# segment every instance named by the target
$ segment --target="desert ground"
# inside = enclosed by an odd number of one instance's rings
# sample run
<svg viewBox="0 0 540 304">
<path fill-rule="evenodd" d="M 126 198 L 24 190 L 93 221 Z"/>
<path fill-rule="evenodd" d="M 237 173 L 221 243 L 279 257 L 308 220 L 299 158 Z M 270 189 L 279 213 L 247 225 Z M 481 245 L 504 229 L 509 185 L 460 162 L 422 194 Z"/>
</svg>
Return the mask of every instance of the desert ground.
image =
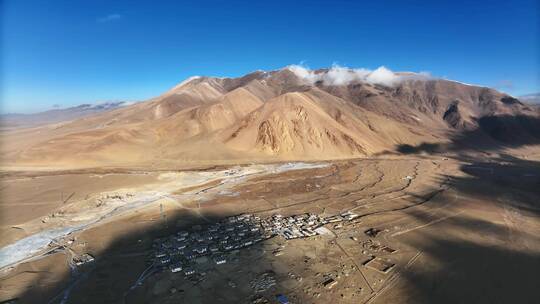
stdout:
<svg viewBox="0 0 540 304">
<path fill-rule="evenodd" d="M 9 170 L 2 172 L 1 232 L 2 260 L 0 303 L 279 303 L 277 296 L 282 295 L 293 303 L 537 303 L 537 272 L 540 267 L 540 153 L 530 148 L 511 154 L 504 153 L 404 154 L 345 160 L 302 163 L 248 164 L 173 170 L 92 169 L 61 171 Z M 228 263 L 217 265 L 209 259 L 198 259 L 192 276 L 152 266 L 154 240 L 200 225 L 204 226 L 231 216 L 248 213 L 264 219 L 277 215 L 289 216 L 309 213 L 324 216 L 340 215 L 346 212 L 358 214 L 353 220 L 325 224 L 328 233 L 290 240 L 278 236 L 226 253 Z M 73 267 L 74 258 L 88 253 L 96 260 L 80 267 Z M 47 241 L 34 238 L 45 230 L 52 233 L 41 237 Z"/>
</svg>

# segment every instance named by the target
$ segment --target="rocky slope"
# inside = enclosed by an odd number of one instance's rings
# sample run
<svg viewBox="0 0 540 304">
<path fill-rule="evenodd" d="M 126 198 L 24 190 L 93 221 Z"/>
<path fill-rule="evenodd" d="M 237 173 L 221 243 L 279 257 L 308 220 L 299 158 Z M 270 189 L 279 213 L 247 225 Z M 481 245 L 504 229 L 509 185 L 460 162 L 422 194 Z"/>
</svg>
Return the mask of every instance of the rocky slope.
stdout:
<svg viewBox="0 0 540 304">
<path fill-rule="evenodd" d="M 361 157 L 398 150 L 399 145 L 416 145 L 448 142 L 460 134 L 478 129 L 481 122 L 491 119 L 490 132 L 502 132 L 505 138 L 514 131 L 520 133 L 535 132 L 538 122 L 538 111 L 512 97 L 488 88 L 474 86 L 408 73 L 398 74 L 385 71 L 380 75 L 343 70 L 325 69 L 307 73 L 290 68 L 269 72 L 259 71 L 237 78 L 192 77 L 156 98 L 129 106 L 63 123 L 3 132 L 2 161 L 11 165 L 78 166 L 123 165 L 156 166 L 202 162 L 240 162 L 303 159 L 312 160 Z M 527 118 L 501 122 L 491 117 L 527 117 Z M 527 134 L 525 143 L 535 143 L 535 135 Z"/>
</svg>

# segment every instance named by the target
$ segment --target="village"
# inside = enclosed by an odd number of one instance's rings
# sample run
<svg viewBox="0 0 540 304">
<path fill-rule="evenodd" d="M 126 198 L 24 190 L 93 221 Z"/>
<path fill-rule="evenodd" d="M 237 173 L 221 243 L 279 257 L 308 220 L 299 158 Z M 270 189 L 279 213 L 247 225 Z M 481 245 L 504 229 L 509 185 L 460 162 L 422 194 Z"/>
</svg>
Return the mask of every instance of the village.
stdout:
<svg viewBox="0 0 540 304">
<path fill-rule="evenodd" d="M 332 233 L 324 225 L 337 222 L 353 220 L 359 216 L 355 213 L 347 212 L 342 214 L 323 218 L 321 216 L 309 213 L 285 217 L 279 214 L 264 219 L 250 214 L 245 214 L 229 217 L 219 222 L 205 226 L 199 225 L 192 226 L 191 231 L 183 230 L 169 237 L 156 239 L 154 243 L 154 254 L 151 258 L 152 266 L 168 269 L 173 273 L 182 272 L 187 276 L 195 274 L 199 265 L 208 262 L 208 258 L 217 265 L 227 263 L 228 254 L 253 245 L 264 240 L 277 236 L 281 236 L 286 240 L 311 237 L 316 235 Z M 279 251 L 275 251 L 274 255 L 280 255 Z"/>
</svg>

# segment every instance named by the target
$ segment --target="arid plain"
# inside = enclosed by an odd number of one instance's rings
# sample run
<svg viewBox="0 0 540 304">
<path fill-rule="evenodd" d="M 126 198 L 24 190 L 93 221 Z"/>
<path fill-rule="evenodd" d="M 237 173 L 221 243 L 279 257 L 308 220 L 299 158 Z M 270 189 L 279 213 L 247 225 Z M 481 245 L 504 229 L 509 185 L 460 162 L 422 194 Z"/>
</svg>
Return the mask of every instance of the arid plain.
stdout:
<svg viewBox="0 0 540 304">
<path fill-rule="evenodd" d="M 5 197 L 12 195 L 20 200 L 17 208 L 3 200 L 2 243 L 22 238 L 33 231 L 43 231 L 49 227 L 73 225 L 77 214 L 101 213 L 95 199 L 104 195 L 135 193 L 158 188 L 174 196 L 157 200 L 140 208 L 121 212 L 60 239 L 63 243 L 49 245 L 41 254 L 2 273 L 2 300 L 17 298 L 24 302 L 38 302 L 42 299 L 54 299 L 60 303 L 68 288 L 72 303 L 144 303 L 150 301 L 169 303 L 230 303 L 273 302 L 276 294 L 285 294 L 295 303 L 327 303 L 335 298 L 341 303 L 436 302 L 533 303 L 536 298 L 535 272 L 540 266 L 540 222 L 538 218 L 538 163 L 519 161 L 506 155 L 497 162 L 483 162 L 439 156 L 406 156 L 319 163 L 322 167 L 256 174 L 238 182 L 225 183 L 230 177 L 216 176 L 187 187 L 180 182 L 170 183 L 172 172 L 138 172 L 76 171 L 51 174 L 37 173 L 6 174 L 2 177 Z M 280 214 L 287 216 L 309 212 L 324 215 L 340 214 L 347 211 L 354 211 L 359 217 L 349 222 L 325 225 L 332 233 L 303 239 L 287 240 L 277 237 L 233 253 L 225 265 L 199 265 L 204 275 L 197 281 L 189 280 L 183 273 L 159 272 L 147 278 L 140 286 L 130 290 L 147 266 L 154 240 L 195 224 L 206 224 L 227 216 L 249 213 L 264 217 Z M 95 257 L 95 265 L 77 275 L 70 274 L 69 261 L 73 255 L 88 253 Z M 276 284 L 256 293 L 249 283 L 261 276 L 273 276 Z M 386 273 L 365 263 L 378 257 L 393 266 Z M 331 288 L 324 287 L 323 283 L 330 278 L 338 283 Z M 218 172 L 228 168 L 205 168 L 201 172 Z M 379 232 L 375 235 L 365 234 L 371 227 Z M 275 254 L 278 247 L 283 254 Z"/>
</svg>

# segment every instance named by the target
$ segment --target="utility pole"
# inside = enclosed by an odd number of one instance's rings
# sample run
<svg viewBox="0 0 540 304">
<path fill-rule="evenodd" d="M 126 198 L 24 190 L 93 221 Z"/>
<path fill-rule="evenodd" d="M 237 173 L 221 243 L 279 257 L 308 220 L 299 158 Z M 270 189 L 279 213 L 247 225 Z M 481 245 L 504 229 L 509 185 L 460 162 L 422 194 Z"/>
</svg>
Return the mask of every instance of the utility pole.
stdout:
<svg viewBox="0 0 540 304">
<path fill-rule="evenodd" d="M 165 227 L 167 226 L 166 223 L 166 215 L 163 208 L 163 204 L 161 203 L 160 203 L 160 216 L 163 222 Z"/>
</svg>

